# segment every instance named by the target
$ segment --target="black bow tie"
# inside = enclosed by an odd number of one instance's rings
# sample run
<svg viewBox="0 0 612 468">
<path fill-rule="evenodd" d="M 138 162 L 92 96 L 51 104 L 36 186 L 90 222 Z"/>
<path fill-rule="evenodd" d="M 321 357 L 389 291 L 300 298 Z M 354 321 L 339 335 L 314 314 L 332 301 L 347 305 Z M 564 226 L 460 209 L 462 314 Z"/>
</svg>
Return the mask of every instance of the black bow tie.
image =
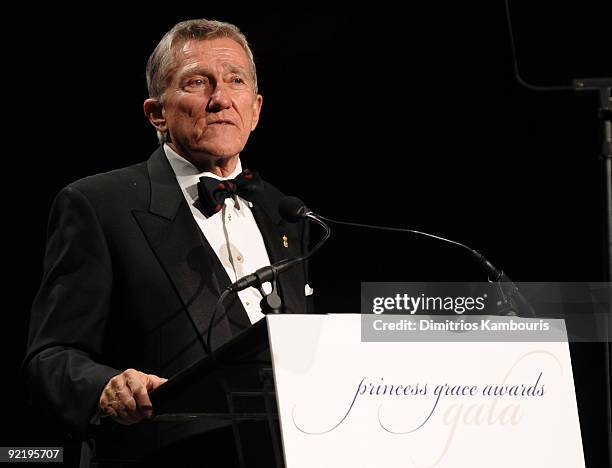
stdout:
<svg viewBox="0 0 612 468">
<path fill-rule="evenodd" d="M 246 169 L 234 179 L 225 180 L 221 180 L 206 176 L 200 177 L 198 184 L 198 191 L 200 204 L 205 215 L 209 217 L 220 211 L 222 208 L 226 198 L 230 197 L 235 199 L 238 196 L 250 201 L 253 194 L 263 189 L 263 184 L 258 174 Z"/>
</svg>

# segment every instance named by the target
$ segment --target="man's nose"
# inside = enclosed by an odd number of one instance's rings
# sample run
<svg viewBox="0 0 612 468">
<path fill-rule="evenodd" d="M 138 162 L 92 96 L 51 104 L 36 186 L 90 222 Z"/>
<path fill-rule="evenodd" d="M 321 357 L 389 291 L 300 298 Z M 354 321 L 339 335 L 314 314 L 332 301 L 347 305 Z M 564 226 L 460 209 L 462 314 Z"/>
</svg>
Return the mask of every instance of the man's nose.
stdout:
<svg viewBox="0 0 612 468">
<path fill-rule="evenodd" d="M 212 112 L 217 112 L 224 109 L 231 107 L 231 100 L 227 91 L 222 84 L 216 86 L 213 92 L 210 97 L 207 107 L 207 111 Z"/>
</svg>

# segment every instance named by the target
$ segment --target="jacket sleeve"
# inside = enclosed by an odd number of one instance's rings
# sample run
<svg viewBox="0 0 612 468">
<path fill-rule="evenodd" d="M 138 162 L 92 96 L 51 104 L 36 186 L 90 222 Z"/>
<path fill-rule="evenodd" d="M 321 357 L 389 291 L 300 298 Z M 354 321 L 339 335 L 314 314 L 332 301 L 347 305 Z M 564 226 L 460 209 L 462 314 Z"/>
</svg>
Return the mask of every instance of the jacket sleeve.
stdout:
<svg viewBox="0 0 612 468">
<path fill-rule="evenodd" d="M 112 288 L 112 265 L 105 237 L 94 209 L 86 197 L 77 189 L 69 186 L 60 191 L 53 204 L 49 220 L 42 283 L 32 306 L 26 357 L 22 366 L 22 375 L 32 404 L 66 426 L 68 430 L 82 437 L 86 434 L 90 421 L 96 412 L 100 394 L 107 381 L 121 371 L 103 364 L 103 347 L 106 324 L 110 313 L 110 299 Z"/>
</svg>

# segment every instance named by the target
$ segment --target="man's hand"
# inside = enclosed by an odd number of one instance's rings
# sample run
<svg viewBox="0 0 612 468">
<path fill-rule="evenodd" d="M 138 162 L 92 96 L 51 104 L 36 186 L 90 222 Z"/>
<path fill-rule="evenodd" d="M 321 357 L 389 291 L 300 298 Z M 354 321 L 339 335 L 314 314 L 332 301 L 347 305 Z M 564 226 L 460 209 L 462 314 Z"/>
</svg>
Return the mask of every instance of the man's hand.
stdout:
<svg viewBox="0 0 612 468">
<path fill-rule="evenodd" d="M 102 392 L 99 402 L 99 407 L 102 412 L 110 416 L 116 421 L 122 424 L 127 425 L 133 424 L 152 417 L 152 404 L 148 395 L 148 391 L 155 389 L 168 380 L 155 375 L 147 374 L 133 369 L 129 369 L 115 376 L 108 381 Z"/>
</svg>

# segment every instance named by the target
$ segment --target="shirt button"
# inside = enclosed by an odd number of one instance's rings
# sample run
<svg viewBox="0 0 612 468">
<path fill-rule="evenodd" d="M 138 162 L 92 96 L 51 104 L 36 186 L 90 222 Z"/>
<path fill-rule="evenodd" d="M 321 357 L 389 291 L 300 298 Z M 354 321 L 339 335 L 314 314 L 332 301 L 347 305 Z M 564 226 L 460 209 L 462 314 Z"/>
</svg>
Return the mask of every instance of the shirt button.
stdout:
<svg viewBox="0 0 612 468">
<path fill-rule="evenodd" d="M 236 257 L 237 261 L 241 262 L 243 259 L 244 258 L 240 255 L 239 255 Z"/>
<path fill-rule="evenodd" d="M 231 214 L 228 214 L 227 218 L 229 222 L 230 220 L 231 222 L 232 217 L 231 219 Z"/>
<path fill-rule="evenodd" d="M 246 301 L 246 305 L 249 306 L 252 304 L 248 301 Z"/>
</svg>

